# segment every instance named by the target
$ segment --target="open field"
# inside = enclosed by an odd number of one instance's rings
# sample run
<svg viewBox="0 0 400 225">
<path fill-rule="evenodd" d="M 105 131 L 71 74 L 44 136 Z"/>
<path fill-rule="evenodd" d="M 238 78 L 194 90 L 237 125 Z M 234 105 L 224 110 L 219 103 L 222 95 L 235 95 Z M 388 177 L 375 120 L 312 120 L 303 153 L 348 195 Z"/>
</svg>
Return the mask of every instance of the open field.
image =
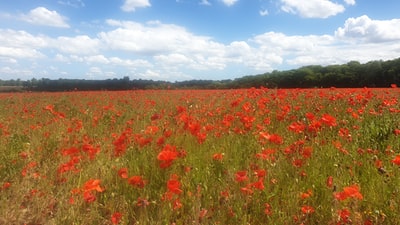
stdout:
<svg viewBox="0 0 400 225">
<path fill-rule="evenodd" d="M 173 90 L 109 92 L 30 93 L 0 93 L 0 224 L 367 224 L 400 224 L 400 88 L 383 89 L 253 89 L 231 90 Z"/>
</svg>

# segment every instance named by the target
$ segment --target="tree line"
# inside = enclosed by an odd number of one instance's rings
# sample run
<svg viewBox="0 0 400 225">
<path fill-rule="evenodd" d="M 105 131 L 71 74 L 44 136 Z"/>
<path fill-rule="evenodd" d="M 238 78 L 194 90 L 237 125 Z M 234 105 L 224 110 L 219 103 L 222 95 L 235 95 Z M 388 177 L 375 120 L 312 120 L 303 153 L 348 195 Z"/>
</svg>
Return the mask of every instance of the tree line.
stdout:
<svg viewBox="0 0 400 225">
<path fill-rule="evenodd" d="M 120 79 L 94 80 L 74 79 L 63 79 L 53 80 L 45 78 L 39 79 L 33 79 L 25 81 L 19 80 L 0 80 L 0 91 L 11 89 L 19 91 L 71 91 L 78 90 L 82 91 L 99 90 L 121 90 L 144 89 L 228 89 L 258 87 L 277 88 L 312 88 L 319 87 L 323 88 L 328 87 L 348 88 L 353 87 L 388 87 L 392 84 L 396 84 L 400 87 L 400 58 L 397 59 L 384 61 L 372 61 L 362 64 L 357 61 L 351 61 L 345 64 L 324 66 L 318 65 L 312 65 L 284 71 L 274 71 L 262 74 L 245 76 L 231 80 L 192 80 L 171 82 L 167 81 L 160 81 L 137 79 L 132 80 L 128 77 L 124 77 Z M 3 87 L 9 87 L 8 89 Z M 21 87 L 16 89 L 15 87 Z"/>
</svg>

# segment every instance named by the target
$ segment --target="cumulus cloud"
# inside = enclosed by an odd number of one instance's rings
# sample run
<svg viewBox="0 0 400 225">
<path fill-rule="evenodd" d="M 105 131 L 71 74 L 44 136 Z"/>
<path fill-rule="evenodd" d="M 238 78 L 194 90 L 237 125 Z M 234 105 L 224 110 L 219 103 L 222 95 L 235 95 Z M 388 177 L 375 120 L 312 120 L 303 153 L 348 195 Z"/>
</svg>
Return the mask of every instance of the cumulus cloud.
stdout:
<svg viewBox="0 0 400 225">
<path fill-rule="evenodd" d="M 22 20 L 32 24 L 44 26 L 58 27 L 61 28 L 69 28 L 69 26 L 66 21 L 68 19 L 57 12 L 55 11 L 51 11 L 44 7 L 38 7 L 34 9 L 33 9 L 27 14 L 22 15 L 21 18 Z"/>
<path fill-rule="evenodd" d="M 230 6 L 234 5 L 237 1 L 238 3 L 238 0 L 221 0 L 225 5 Z"/>
<path fill-rule="evenodd" d="M 100 38 L 106 45 L 115 50 L 120 50 L 134 52 L 143 55 L 151 55 L 164 54 L 172 51 L 178 53 L 202 53 L 215 51 L 219 51 L 222 45 L 211 40 L 211 38 L 204 36 L 198 36 L 189 32 L 183 27 L 171 24 L 164 24 L 158 21 L 153 21 L 143 24 L 130 21 L 124 21 L 108 20 L 107 23 L 112 26 L 116 26 L 117 28 L 108 32 L 101 32 L 99 35 Z"/>
<path fill-rule="evenodd" d="M 9 29 L 0 29 L 0 33 L 3 35 L 0 35 L 0 46 L 16 47 L 23 48 L 39 48 L 44 47 L 48 45 L 49 38 L 44 36 L 35 36 L 25 31 L 20 30 L 20 31 L 13 30 Z"/>
<path fill-rule="evenodd" d="M 305 1 L 293 0 L 281 0 L 282 5 L 281 8 L 284 12 L 301 15 L 301 17 L 310 18 L 327 18 L 336 15 L 345 11 L 345 7 L 343 5 L 335 3 L 331 1 L 327 0 L 309 0 Z M 352 1 L 348 0 L 346 1 Z"/>
<path fill-rule="evenodd" d="M 347 40 L 346 39 L 354 41 L 369 42 L 373 43 L 377 42 L 400 41 L 400 19 L 384 20 L 371 20 L 368 16 L 364 15 L 356 18 L 351 18 L 347 19 L 343 27 L 338 28 L 334 35 L 342 39 Z"/>
<path fill-rule="evenodd" d="M 30 58 L 34 59 L 35 58 L 40 58 L 45 56 L 40 52 L 34 49 L 23 48 L 7 47 L 0 46 L 0 56 L 3 57 L 22 58 Z"/>
<path fill-rule="evenodd" d="M 18 31 L 7 29 L 0 29 L 0 33 L 3 35 L 0 35 L 0 56 L 4 57 L 19 58 L 30 58 L 32 59 L 45 57 L 38 49 L 48 46 L 48 38 L 41 36 L 34 36 L 30 34 L 25 31 Z"/>
<path fill-rule="evenodd" d="M 122 10 L 126 12 L 132 12 L 136 10 L 136 8 L 141 8 L 150 7 L 151 5 L 149 1 L 150 0 L 124 0 L 124 4 L 121 7 Z"/>
<path fill-rule="evenodd" d="M 353 60 L 364 62 L 377 59 L 390 59 L 398 57 L 400 50 L 400 20 L 373 20 L 366 16 L 350 18 L 331 35 L 289 35 L 279 32 L 268 32 L 253 36 L 246 40 L 238 40 L 227 43 L 221 43 L 210 37 L 191 33 L 184 27 L 172 24 L 166 24 L 159 21 L 152 21 L 145 23 L 140 23 L 131 21 L 111 20 L 106 21 L 107 29 L 93 37 L 85 35 L 76 35 L 53 37 L 41 35 L 33 35 L 25 31 L 19 31 L 8 29 L 0 29 L 0 66 L 11 75 L 13 69 L 22 71 L 23 67 L 18 66 L 33 62 L 40 57 L 35 70 L 35 74 L 47 70 L 52 63 L 62 65 L 64 70 L 75 73 L 88 70 L 87 75 L 105 78 L 112 75 L 111 71 L 118 75 L 127 75 L 149 79 L 176 80 L 199 78 L 204 79 L 224 79 L 228 76 L 241 76 L 247 74 L 256 74 L 289 67 L 296 67 L 313 64 L 325 65 L 343 63 Z"/>
<path fill-rule="evenodd" d="M 345 3 L 349 5 L 355 5 L 356 4 L 355 0 L 344 0 Z"/>
<path fill-rule="evenodd" d="M 93 39 L 85 35 L 81 35 L 79 36 L 73 37 L 69 37 L 61 36 L 56 39 L 51 41 L 52 45 L 52 47 L 59 49 L 61 52 L 65 53 L 82 55 L 89 54 L 94 54 L 98 52 L 100 48 L 101 44 L 99 40 L 97 39 Z"/>
</svg>

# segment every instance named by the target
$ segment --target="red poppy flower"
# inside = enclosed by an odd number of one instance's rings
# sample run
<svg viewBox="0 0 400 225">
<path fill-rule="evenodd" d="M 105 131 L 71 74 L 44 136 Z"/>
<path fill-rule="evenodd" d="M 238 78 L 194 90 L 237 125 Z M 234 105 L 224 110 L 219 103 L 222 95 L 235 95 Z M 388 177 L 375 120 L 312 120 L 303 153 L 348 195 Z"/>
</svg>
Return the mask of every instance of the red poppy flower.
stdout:
<svg viewBox="0 0 400 225">
<path fill-rule="evenodd" d="M 337 119 L 332 116 L 328 114 L 324 114 L 321 119 L 321 123 L 322 122 L 326 125 L 332 127 L 337 126 L 336 120 Z"/>
<path fill-rule="evenodd" d="M 264 179 L 263 178 L 259 178 L 258 181 L 255 182 L 251 184 L 251 186 L 259 190 L 264 190 L 265 186 L 264 185 L 264 181 L 263 183 Z"/>
<path fill-rule="evenodd" d="M 392 160 L 392 164 L 393 163 L 400 166 L 400 155 L 398 155 Z"/>
<path fill-rule="evenodd" d="M 248 180 L 247 173 L 247 171 L 239 171 L 235 173 L 235 180 L 238 182 L 243 182 Z"/>
<path fill-rule="evenodd" d="M 256 169 L 254 172 L 254 173 L 258 178 L 262 178 L 266 176 L 267 173 L 266 170 L 262 169 Z"/>
<path fill-rule="evenodd" d="M 9 188 L 11 185 L 11 183 L 9 182 L 4 182 L 2 188 L 3 190 L 4 188 L 4 190 Z"/>
<path fill-rule="evenodd" d="M 265 202 L 265 206 L 264 213 L 269 216 L 270 215 L 272 215 L 272 208 L 270 204 L 266 203 Z"/>
<path fill-rule="evenodd" d="M 133 176 L 128 179 L 128 183 L 134 187 L 140 188 L 144 188 L 144 187 L 147 182 L 148 181 L 142 180 L 144 179 L 140 176 Z"/>
<path fill-rule="evenodd" d="M 345 200 L 349 198 L 353 198 L 362 200 L 363 198 L 362 194 L 360 192 L 360 188 L 356 183 L 355 185 L 347 186 L 349 187 L 344 187 L 342 192 L 335 193 L 334 196 L 337 199 L 341 201 Z"/>
<path fill-rule="evenodd" d="M 300 194 L 301 199 L 306 199 L 312 196 L 312 190 L 308 189 L 310 190 L 307 190 L 307 192 L 304 192 Z"/>
<path fill-rule="evenodd" d="M 327 187 L 332 188 L 333 186 L 333 177 L 331 176 L 329 176 L 326 181 L 326 183 Z"/>
<path fill-rule="evenodd" d="M 213 154 L 212 158 L 217 161 L 222 161 L 224 156 L 224 154 L 222 153 L 217 153 Z"/>
<path fill-rule="evenodd" d="M 269 134 L 266 132 L 260 132 L 259 135 L 260 135 L 260 139 L 265 139 L 269 141 L 270 143 L 279 144 L 283 144 L 283 139 L 280 135 L 276 134 Z"/>
<path fill-rule="evenodd" d="M 111 219 L 112 224 L 119 224 L 121 219 L 122 219 L 122 214 L 120 212 L 116 212 L 112 214 Z"/>
<path fill-rule="evenodd" d="M 183 192 L 180 188 L 181 184 L 179 180 L 177 179 L 179 178 L 176 174 L 172 174 L 170 178 L 167 182 L 167 187 L 169 192 L 179 195 L 180 194 Z"/>
<path fill-rule="evenodd" d="M 311 214 L 315 212 L 315 209 L 311 206 L 306 205 L 302 206 L 301 210 L 303 214 Z"/>
<path fill-rule="evenodd" d="M 162 151 L 158 154 L 157 158 L 160 162 L 160 167 L 163 168 L 167 168 L 171 166 L 173 161 L 178 157 L 178 152 L 177 152 L 175 147 L 168 145 L 166 145 Z"/>
<path fill-rule="evenodd" d="M 118 170 L 118 174 L 121 178 L 126 179 L 128 178 L 128 169 L 126 168 L 120 168 L 122 169 Z"/>
<path fill-rule="evenodd" d="M 91 192 L 90 191 L 86 191 L 83 193 L 83 197 L 84 199 L 87 203 L 91 203 L 95 201 L 96 200 L 96 196 Z"/>
<path fill-rule="evenodd" d="M 100 186 L 101 182 L 99 179 L 91 179 L 87 181 L 84 185 L 83 190 L 86 192 L 92 191 L 103 192 L 104 190 L 105 189 Z"/>
<path fill-rule="evenodd" d="M 338 211 L 339 217 L 339 221 L 343 223 L 339 223 L 342 224 L 346 224 L 350 222 L 350 216 L 351 214 L 349 210 L 347 209 L 343 209 Z"/>
</svg>

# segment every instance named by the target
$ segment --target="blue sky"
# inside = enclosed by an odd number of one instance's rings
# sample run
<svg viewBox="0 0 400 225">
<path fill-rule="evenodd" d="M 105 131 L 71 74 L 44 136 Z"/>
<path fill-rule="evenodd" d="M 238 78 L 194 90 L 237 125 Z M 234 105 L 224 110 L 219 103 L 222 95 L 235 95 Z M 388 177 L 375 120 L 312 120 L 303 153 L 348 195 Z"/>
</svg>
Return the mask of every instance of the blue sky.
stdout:
<svg viewBox="0 0 400 225">
<path fill-rule="evenodd" d="M 243 76 L 296 68 L 307 65 L 322 65 L 341 64 L 353 60 L 363 63 L 373 60 L 387 60 L 400 57 L 400 0 L 306 0 L 150 0 L 14 0 L 0 2 L 0 79 L 17 79 L 28 80 L 34 78 L 112 79 L 128 76 L 132 79 L 146 79 L 176 81 L 196 79 L 232 79 Z"/>
</svg>

